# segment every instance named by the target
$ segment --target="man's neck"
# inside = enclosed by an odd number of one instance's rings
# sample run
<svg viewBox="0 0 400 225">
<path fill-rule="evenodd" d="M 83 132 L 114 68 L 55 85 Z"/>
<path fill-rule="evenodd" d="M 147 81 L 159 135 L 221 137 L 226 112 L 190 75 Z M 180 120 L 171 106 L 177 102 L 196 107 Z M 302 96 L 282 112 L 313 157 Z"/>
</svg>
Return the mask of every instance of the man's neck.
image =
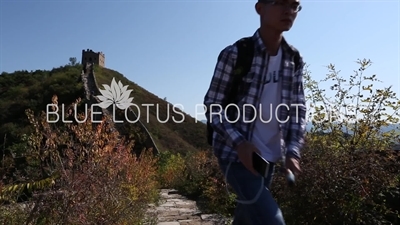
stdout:
<svg viewBox="0 0 400 225">
<path fill-rule="evenodd" d="M 268 54 L 272 56 L 273 56 L 277 55 L 282 39 L 282 33 L 269 29 L 265 28 L 261 28 L 259 29 L 261 38 L 263 42 L 267 49 Z"/>
</svg>

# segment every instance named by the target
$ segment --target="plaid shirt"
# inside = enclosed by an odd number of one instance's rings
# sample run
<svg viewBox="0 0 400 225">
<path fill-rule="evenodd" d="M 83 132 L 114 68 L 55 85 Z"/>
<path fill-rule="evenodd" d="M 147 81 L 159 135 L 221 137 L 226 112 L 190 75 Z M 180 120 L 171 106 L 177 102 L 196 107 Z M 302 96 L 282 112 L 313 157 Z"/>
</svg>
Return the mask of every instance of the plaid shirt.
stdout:
<svg viewBox="0 0 400 225">
<path fill-rule="evenodd" d="M 267 66 L 267 53 L 258 31 L 252 36 L 255 49 L 253 63 L 249 72 L 242 80 L 240 86 L 246 90 L 237 96 L 235 104 L 240 110 L 234 107 L 229 108 L 228 119 L 224 116 L 226 112 L 217 106 L 210 109 L 210 105 L 222 105 L 230 90 L 232 79 L 231 73 L 235 64 L 237 55 L 237 49 L 235 45 L 230 45 L 221 51 L 215 69 L 210 86 L 204 98 L 204 104 L 207 109 L 205 114 L 207 118 L 214 130 L 213 147 L 215 156 L 221 159 L 232 161 L 239 161 L 235 148 L 244 141 L 251 140 L 255 123 L 248 122 L 255 118 L 259 118 L 251 107 L 242 108 L 244 104 L 259 105 L 259 101 L 263 90 L 265 75 L 258 72 Z M 282 71 L 281 105 L 279 114 L 281 139 L 281 146 L 282 156 L 290 155 L 300 159 L 300 151 L 304 143 L 304 139 L 306 123 L 306 111 L 303 84 L 303 60 L 300 56 L 300 66 L 298 70 L 294 72 L 294 66 L 293 55 L 295 49 L 283 39 L 282 44 L 282 54 L 281 67 Z M 240 118 L 236 123 L 232 123 L 236 118 Z M 210 120 L 210 111 L 214 112 Z M 290 106 L 289 110 L 286 106 Z"/>
</svg>

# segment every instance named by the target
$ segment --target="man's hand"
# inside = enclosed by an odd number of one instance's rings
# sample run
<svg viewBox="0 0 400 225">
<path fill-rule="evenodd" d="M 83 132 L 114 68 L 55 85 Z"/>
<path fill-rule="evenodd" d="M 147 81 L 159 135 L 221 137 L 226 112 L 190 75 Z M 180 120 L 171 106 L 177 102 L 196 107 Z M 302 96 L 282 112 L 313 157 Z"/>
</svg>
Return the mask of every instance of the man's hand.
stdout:
<svg viewBox="0 0 400 225">
<path fill-rule="evenodd" d="M 292 171 L 296 176 L 301 173 L 300 165 L 298 160 L 295 158 L 291 157 L 287 157 L 286 160 L 285 165 L 286 163 L 286 169 L 288 169 Z"/>
<path fill-rule="evenodd" d="M 239 159 L 246 168 L 255 175 L 257 176 L 259 175 L 255 170 L 253 167 L 253 163 L 252 159 L 253 155 L 253 152 L 256 152 L 260 154 L 260 152 L 252 143 L 248 142 L 245 142 L 241 144 L 236 148 L 238 155 L 238 157 Z"/>
</svg>

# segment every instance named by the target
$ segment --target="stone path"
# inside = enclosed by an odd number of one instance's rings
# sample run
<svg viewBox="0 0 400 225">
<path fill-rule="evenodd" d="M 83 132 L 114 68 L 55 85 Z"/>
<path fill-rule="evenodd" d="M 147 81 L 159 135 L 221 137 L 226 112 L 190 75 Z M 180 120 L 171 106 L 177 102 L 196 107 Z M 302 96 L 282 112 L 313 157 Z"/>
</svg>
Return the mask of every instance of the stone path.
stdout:
<svg viewBox="0 0 400 225">
<path fill-rule="evenodd" d="M 214 225 L 225 225 L 230 224 L 230 220 L 221 216 L 213 214 L 204 214 L 200 212 L 197 206 L 195 201 L 190 200 L 178 194 L 176 190 L 166 189 L 162 189 L 160 195 L 161 193 L 161 202 L 157 205 L 150 205 L 148 211 L 148 222 L 144 223 L 147 225 Z"/>
</svg>

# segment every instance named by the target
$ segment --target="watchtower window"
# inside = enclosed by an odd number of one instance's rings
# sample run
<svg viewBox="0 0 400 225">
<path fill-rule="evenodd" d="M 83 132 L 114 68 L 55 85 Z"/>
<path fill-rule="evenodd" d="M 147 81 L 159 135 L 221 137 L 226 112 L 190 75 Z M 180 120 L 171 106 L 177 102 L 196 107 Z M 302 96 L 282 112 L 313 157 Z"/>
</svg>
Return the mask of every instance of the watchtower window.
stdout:
<svg viewBox="0 0 400 225">
<path fill-rule="evenodd" d="M 90 56 L 89 61 L 92 61 L 92 58 Z"/>
</svg>

